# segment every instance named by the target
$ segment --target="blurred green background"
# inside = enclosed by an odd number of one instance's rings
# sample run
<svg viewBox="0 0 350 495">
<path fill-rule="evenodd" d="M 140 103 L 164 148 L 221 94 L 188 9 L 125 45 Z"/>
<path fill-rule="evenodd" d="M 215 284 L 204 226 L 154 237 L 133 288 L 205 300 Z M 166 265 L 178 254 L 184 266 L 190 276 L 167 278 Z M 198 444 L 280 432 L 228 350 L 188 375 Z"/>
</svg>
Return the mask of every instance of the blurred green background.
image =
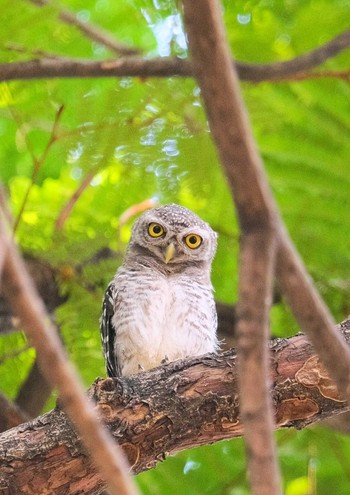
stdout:
<svg viewBox="0 0 350 495">
<path fill-rule="evenodd" d="M 197 87 L 193 80 L 173 77 L 168 79 L 136 78 L 27 80 L 0 83 L 0 176 L 7 192 L 13 217 L 18 222 L 16 237 L 23 251 L 48 262 L 59 272 L 60 291 L 68 300 L 56 310 L 56 319 L 69 354 L 79 370 L 87 387 L 98 376 L 104 375 L 98 324 L 103 291 L 119 264 L 129 236 L 132 220 L 120 225 L 120 215 L 131 206 L 152 197 L 160 203 L 177 202 L 193 210 L 209 222 L 219 234 L 219 246 L 213 269 L 213 282 L 218 300 L 234 303 L 236 297 L 238 232 L 232 200 L 211 140 Z M 287 82 L 242 83 L 242 90 L 258 145 L 264 160 L 272 189 L 288 228 L 318 288 L 337 320 L 341 322 L 350 312 L 350 82 L 339 78 L 321 78 L 299 81 L 291 77 Z M 115 56 L 107 48 L 83 35 L 75 26 L 64 23 L 58 16 L 63 6 L 73 12 L 80 21 L 102 27 L 120 42 L 138 48 L 143 56 L 187 56 L 187 47 L 178 3 L 170 0 L 68 0 L 39 7 L 30 1 L 0 0 L 2 19 L 0 35 L 0 55 L 2 63 L 39 58 L 42 54 L 99 60 Z M 225 0 L 223 10 L 230 44 L 236 60 L 261 63 L 287 60 L 323 44 L 349 27 L 350 3 L 343 0 L 287 0 L 236 1 Z M 233 440 L 179 454 L 167 460 L 152 471 L 136 476 L 144 494 L 170 494 L 241 495 L 249 493 L 245 472 L 244 449 L 241 440 Z M 316 478 L 318 495 L 350 493 L 350 443 L 347 437 L 322 428 L 314 428 L 300 432 L 284 431 L 276 434 L 286 495 L 317 495 L 311 479 Z M 1 391 L 11 399 L 15 398 L 35 358 L 35 351 L 27 346 L 22 332 L 14 332 L 0 337 L 0 365 Z M 272 335 L 285 336 L 297 333 L 297 326 L 283 302 L 274 306 L 271 316 Z M 57 229 L 55 223 L 62 209 L 85 180 L 87 185 L 69 215 L 62 229 Z M 338 71 L 349 69 L 348 50 L 323 64 L 322 69 Z M 89 262 L 96 252 L 105 247 L 115 250 L 118 258 Z M 53 396 L 45 408 L 54 406 Z M 54 142 L 50 143 L 55 125 Z"/>
</svg>

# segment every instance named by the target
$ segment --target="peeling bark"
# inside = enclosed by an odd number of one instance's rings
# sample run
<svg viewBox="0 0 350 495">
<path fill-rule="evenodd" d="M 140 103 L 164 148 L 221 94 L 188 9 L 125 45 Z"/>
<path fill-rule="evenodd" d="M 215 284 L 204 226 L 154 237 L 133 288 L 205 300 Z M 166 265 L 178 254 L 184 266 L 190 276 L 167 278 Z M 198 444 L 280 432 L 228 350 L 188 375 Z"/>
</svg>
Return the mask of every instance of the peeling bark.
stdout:
<svg viewBox="0 0 350 495">
<path fill-rule="evenodd" d="M 89 394 L 96 404 L 96 409 L 115 439 L 126 453 L 135 474 L 152 468 L 169 454 L 193 447 L 243 435 L 239 411 L 237 388 L 236 355 L 233 349 L 221 354 L 175 362 L 148 372 L 120 379 L 97 379 L 90 389 Z M 100 494 L 106 486 L 89 459 L 64 412 L 58 408 L 30 422 L 3 433 L 0 437 L 0 495 L 15 494 Z M 276 339 L 270 343 L 272 396 L 277 427 L 294 427 L 299 429 L 315 422 L 350 410 L 350 406 L 341 398 L 334 384 L 304 335 L 300 334 L 289 339 Z M 350 345 L 350 318 L 338 327 Z"/>
</svg>

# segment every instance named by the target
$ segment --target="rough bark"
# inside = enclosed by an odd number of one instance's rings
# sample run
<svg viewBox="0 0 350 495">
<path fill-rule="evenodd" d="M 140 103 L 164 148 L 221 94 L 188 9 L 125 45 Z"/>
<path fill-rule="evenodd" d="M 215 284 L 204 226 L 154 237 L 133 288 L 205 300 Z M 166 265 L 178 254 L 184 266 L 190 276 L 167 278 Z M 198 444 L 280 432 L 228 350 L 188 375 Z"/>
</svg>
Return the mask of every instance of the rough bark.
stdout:
<svg viewBox="0 0 350 495">
<path fill-rule="evenodd" d="M 98 379 L 89 391 L 89 395 L 97 403 L 95 407 L 114 437 L 123 448 L 135 473 L 152 468 L 169 454 L 193 447 L 239 436 L 243 434 L 239 411 L 237 384 L 236 353 L 232 350 L 218 355 L 211 355 L 173 363 L 145 373 L 121 379 Z M 66 416 L 59 408 L 35 420 L 3 433 L 0 437 L 0 491 L 2 495 L 15 494 L 100 494 L 104 488 L 103 481 L 92 465 Z M 290 427 L 301 428 L 350 409 L 349 405 L 340 397 L 336 387 L 303 333 L 289 339 L 276 339 L 270 343 L 270 378 L 273 385 L 272 396 L 277 427 Z M 350 319 L 338 326 L 350 346 Z"/>
</svg>

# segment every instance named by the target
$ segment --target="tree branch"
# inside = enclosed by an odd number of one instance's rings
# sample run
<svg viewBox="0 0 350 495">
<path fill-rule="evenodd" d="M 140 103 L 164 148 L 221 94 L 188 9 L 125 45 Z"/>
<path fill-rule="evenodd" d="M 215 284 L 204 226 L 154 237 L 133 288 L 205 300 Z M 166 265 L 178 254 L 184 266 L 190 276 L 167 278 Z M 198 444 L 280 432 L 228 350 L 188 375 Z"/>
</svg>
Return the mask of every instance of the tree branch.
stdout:
<svg viewBox="0 0 350 495">
<path fill-rule="evenodd" d="M 3 270 L 2 285 L 3 292 L 12 305 L 14 311 L 20 318 L 30 340 L 36 348 L 38 362 L 49 383 L 58 389 L 64 407 L 80 433 L 94 461 L 111 487 L 111 493 L 123 495 L 138 494 L 137 490 L 127 475 L 127 465 L 121 452 L 118 447 L 113 445 L 109 437 L 100 425 L 91 405 L 87 400 L 83 391 L 82 386 L 74 370 L 70 365 L 68 361 L 56 332 L 50 323 L 42 301 L 36 292 L 35 288 L 26 270 L 25 266 L 5 228 L 5 215 L 0 208 L 0 234 L 1 248 L 6 254 Z"/>
<path fill-rule="evenodd" d="M 29 420 L 29 417 L 15 404 L 7 399 L 4 395 L 0 393 L 0 432 L 2 432 L 17 426 Z"/>
<path fill-rule="evenodd" d="M 96 403 L 95 408 L 128 457 L 134 474 L 152 468 L 169 454 L 193 447 L 239 436 L 243 433 L 237 397 L 237 380 L 236 355 L 233 351 L 175 362 L 148 372 L 119 379 L 100 379 L 90 388 L 90 396 Z M 91 463 L 65 414 L 59 409 L 50 412 L 29 423 L 3 433 L 0 437 L 0 487 L 2 495 L 7 495 L 15 491 L 18 495 L 26 493 L 40 493 L 40 487 L 45 486 L 48 493 L 58 493 L 94 495 L 101 493 L 105 486 L 100 476 Z M 341 399 L 334 383 L 329 376 L 305 336 L 300 334 L 289 339 L 277 339 L 270 344 L 270 381 L 274 384 L 272 395 L 277 427 L 295 427 L 299 429 L 323 419 L 349 410 L 350 406 Z M 336 331 L 341 332 L 350 346 L 350 319 L 339 325 Z"/>
<path fill-rule="evenodd" d="M 111 34 L 102 29 L 95 26 L 90 23 L 79 20 L 75 13 L 63 7 L 56 2 L 54 3 L 48 0 L 27 0 L 38 7 L 43 7 L 47 5 L 55 7 L 58 11 L 60 20 L 66 24 L 75 26 L 83 34 L 95 42 L 99 43 L 118 55 L 122 54 L 125 55 L 133 55 L 138 54 L 140 50 L 128 46 L 115 40 Z"/>
<path fill-rule="evenodd" d="M 244 104 L 241 98 L 238 77 L 232 65 L 219 3 L 211 0 L 202 0 L 199 7 L 190 0 L 183 0 L 185 21 L 195 74 L 206 109 L 209 125 L 222 163 L 229 180 L 241 227 L 239 290 L 237 307 L 238 323 L 237 327 L 239 364 L 239 390 L 242 418 L 245 430 L 245 436 L 252 493 L 262 495 L 279 495 L 282 490 L 273 436 L 273 420 L 269 394 L 267 343 L 269 332 L 268 314 L 272 300 L 272 287 L 275 253 L 275 221 L 277 214 L 267 182 L 262 172 L 263 165 L 255 145 Z"/>
<path fill-rule="evenodd" d="M 269 364 L 269 359 L 267 343 L 270 334 L 269 319 L 269 312 L 272 304 L 273 276 L 275 265 L 276 244 L 273 232 L 242 233 L 239 262 L 239 298 L 237 310 L 238 316 L 237 335 L 238 365 L 239 373 L 238 378 L 240 397 L 240 408 L 247 446 L 247 458 L 252 492 L 261 495 L 269 495 L 282 493 L 276 449 L 273 436 L 274 422 L 270 395 Z"/>
<path fill-rule="evenodd" d="M 346 397 L 350 397 L 350 352 L 339 335 L 334 330 L 334 322 L 327 308 L 312 284 L 306 271 L 292 244 L 284 227 L 268 184 L 262 161 L 256 149 L 248 119 L 240 97 L 238 79 L 223 48 L 224 44 L 213 36 L 212 30 L 208 27 L 204 13 L 208 11 L 212 2 L 201 0 L 202 7 L 194 12 L 193 16 L 201 16 L 201 24 L 205 23 L 207 29 L 203 28 L 201 40 L 198 44 L 196 57 L 193 61 L 205 106 L 207 111 L 209 125 L 226 175 L 233 194 L 241 229 L 245 233 L 275 229 L 277 240 L 277 271 L 283 291 L 288 300 L 300 326 L 310 337 L 317 351 Z M 189 0 L 185 4 L 190 5 Z"/>
<path fill-rule="evenodd" d="M 193 69 L 191 63 L 187 60 L 175 58 L 155 58 L 151 59 L 135 57 L 128 57 L 112 60 L 96 61 L 92 60 L 72 59 L 56 56 L 58 57 L 47 57 L 28 61 L 0 64 L 0 81 L 59 78 L 115 77 L 169 77 L 173 76 L 188 77 L 193 77 Z M 325 62 L 350 46 L 350 29 L 325 44 L 309 52 L 288 61 L 266 64 L 245 63 L 236 61 L 232 62 L 235 66 L 240 79 L 244 81 L 258 82 L 279 80 L 294 76 L 300 72 L 309 70 Z M 328 72 L 325 77 L 331 77 Z M 338 77 L 336 73 L 334 77 Z"/>
</svg>

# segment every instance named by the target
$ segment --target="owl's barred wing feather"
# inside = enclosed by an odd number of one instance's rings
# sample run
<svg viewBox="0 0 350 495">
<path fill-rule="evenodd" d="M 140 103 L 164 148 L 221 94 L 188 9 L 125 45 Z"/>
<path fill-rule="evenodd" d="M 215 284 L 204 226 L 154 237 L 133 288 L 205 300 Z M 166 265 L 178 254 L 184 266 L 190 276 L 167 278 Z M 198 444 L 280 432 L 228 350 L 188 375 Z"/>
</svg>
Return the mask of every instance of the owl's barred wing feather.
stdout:
<svg viewBox="0 0 350 495">
<path fill-rule="evenodd" d="M 100 322 L 100 327 L 102 344 L 107 373 L 109 377 L 114 377 L 122 375 L 117 361 L 114 348 L 116 335 L 116 332 L 112 322 L 112 318 L 114 314 L 114 305 L 116 294 L 115 295 L 116 290 L 113 281 L 108 286 L 104 297 L 102 309 L 102 314 Z"/>
</svg>

